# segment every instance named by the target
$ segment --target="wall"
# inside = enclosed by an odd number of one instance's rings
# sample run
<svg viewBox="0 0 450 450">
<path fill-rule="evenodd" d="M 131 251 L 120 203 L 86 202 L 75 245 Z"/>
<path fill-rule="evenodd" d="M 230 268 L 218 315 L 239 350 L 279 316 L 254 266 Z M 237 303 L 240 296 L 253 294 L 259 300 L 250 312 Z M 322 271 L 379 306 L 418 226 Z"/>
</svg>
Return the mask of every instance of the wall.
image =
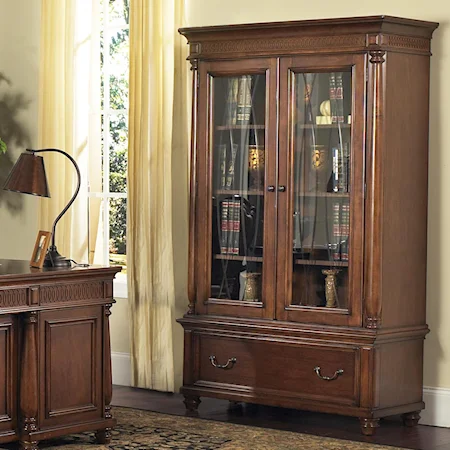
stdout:
<svg viewBox="0 0 450 450">
<path fill-rule="evenodd" d="M 446 132 L 447 115 L 445 111 L 445 105 L 450 103 L 450 85 L 447 81 L 450 70 L 450 3 L 443 0 L 430 0 L 426 2 L 415 0 L 379 0 L 375 3 L 356 0 L 348 0 L 344 2 L 336 2 L 332 0 L 322 0 L 318 2 L 308 2 L 296 0 L 282 0 L 278 2 L 271 0 L 228 0 L 225 5 L 222 0 L 188 0 L 188 26 L 198 26 L 239 23 L 293 20 L 371 15 L 391 15 L 440 22 L 440 26 L 436 31 L 432 42 L 431 77 L 429 186 L 429 213 L 427 318 L 431 331 L 425 341 L 425 359 L 424 382 L 426 386 L 450 388 L 450 328 L 445 321 L 450 315 L 450 294 L 445 286 L 447 276 L 450 271 L 450 259 L 446 257 L 450 252 L 450 177 L 448 173 L 450 164 L 450 154 Z"/>
<path fill-rule="evenodd" d="M 19 0 L 9 1 L 3 0 L 1 4 L 0 27 L 1 32 L 0 47 L 0 73 L 7 77 L 11 82 L 11 86 L 7 86 L 3 81 L 0 86 L 0 94 L 6 92 L 13 95 L 21 93 L 28 104 L 25 108 L 20 110 L 16 118 L 17 122 L 22 125 L 29 138 L 29 145 L 35 145 L 37 141 L 38 91 L 40 0 Z M 13 193 L 5 193 L 0 196 L 0 258 L 30 259 L 37 233 L 37 205 L 38 201 L 35 197 Z M 15 161 L 24 147 L 11 144 L 8 150 L 11 161 Z M 18 206 L 19 210 L 14 212 L 6 206 L 7 202 Z M 6 164 L 3 158 L 1 163 Z M 4 176 L 0 181 L 4 182 Z"/>
</svg>

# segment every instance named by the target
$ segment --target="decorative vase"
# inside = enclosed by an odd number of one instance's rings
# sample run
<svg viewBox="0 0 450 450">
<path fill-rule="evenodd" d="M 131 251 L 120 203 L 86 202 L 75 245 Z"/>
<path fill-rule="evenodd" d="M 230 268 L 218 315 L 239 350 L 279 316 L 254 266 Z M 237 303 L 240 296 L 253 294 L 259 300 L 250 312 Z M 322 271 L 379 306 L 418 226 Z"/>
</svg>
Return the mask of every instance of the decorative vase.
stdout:
<svg viewBox="0 0 450 450">
<path fill-rule="evenodd" d="M 326 189 L 327 179 L 327 160 L 328 154 L 327 149 L 325 145 L 311 145 L 311 163 L 312 187 L 316 190 L 321 191 Z"/>
<path fill-rule="evenodd" d="M 243 301 L 252 301 L 254 302 L 261 301 L 260 297 L 261 295 L 261 282 L 260 284 L 261 277 L 261 273 L 255 272 L 246 272 L 241 274 L 244 281 L 243 297 Z"/>
<path fill-rule="evenodd" d="M 326 275 L 325 282 L 325 290 L 326 304 L 325 306 L 329 308 L 333 308 L 337 306 L 337 285 L 336 281 L 337 281 L 336 277 L 340 270 L 338 269 L 322 269 L 322 274 Z"/>
</svg>

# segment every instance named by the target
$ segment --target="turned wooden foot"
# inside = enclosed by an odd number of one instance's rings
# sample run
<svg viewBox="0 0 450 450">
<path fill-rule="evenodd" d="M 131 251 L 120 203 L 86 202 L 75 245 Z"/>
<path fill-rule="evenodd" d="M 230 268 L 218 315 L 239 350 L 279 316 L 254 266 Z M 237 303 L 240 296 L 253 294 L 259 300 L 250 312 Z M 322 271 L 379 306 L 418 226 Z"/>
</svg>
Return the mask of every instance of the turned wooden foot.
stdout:
<svg viewBox="0 0 450 450">
<path fill-rule="evenodd" d="M 185 397 L 184 403 L 188 412 L 197 412 L 198 407 L 201 402 L 200 397 L 196 396 L 185 395 L 184 397 Z"/>
<path fill-rule="evenodd" d="M 99 444 L 110 444 L 111 440 L 111 428 L 107 428 L 102 430 L 97 430 L 95 434 L 96 442 Z"/>
<path fill-rule="evenodd" d="M 20 441 L 20 445 L 21 449 L 26 450 L 39 450 L 38 443 L 38 441 Z"/>
<path fill-rule="evenodd" d="M 374 435 L 375 431 L 379 426 L 379 419 L 369 418 L 360 418 L 361 430 L 363 434 L 367 436 L 371 436 Z"/>
<path fill-rule="evenodd" d="M 412 427 L 417 425 L 421 417 L 420 416 L 420 411 L 415 411 L 408 413 L 402 414 L 402 418 L 404 426 Z"/>
</svg>

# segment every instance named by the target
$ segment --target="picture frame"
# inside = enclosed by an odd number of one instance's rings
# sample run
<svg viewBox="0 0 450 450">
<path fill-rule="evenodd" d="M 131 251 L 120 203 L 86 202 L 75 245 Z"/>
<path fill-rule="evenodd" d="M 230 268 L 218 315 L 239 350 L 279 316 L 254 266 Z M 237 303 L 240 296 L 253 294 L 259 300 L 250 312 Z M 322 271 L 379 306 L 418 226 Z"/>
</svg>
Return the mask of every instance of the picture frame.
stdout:
<svg viewBox="0 0 450 450">
<path fill-rule="evenodd" d="M 46 231 L 40 230 L 38 233 L 33 251 L 30 262 L 30 267 L 32 267 L 41 269 L 43 266 L 45 257 L 50 243 L 51 233 Z"/>
</svg>

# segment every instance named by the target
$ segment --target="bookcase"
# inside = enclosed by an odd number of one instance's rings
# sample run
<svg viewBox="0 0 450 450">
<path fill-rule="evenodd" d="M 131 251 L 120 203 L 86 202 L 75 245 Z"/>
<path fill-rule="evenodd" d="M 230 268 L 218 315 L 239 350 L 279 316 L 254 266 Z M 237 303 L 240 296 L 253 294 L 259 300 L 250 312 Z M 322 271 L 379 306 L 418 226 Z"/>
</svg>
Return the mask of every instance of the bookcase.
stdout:
<svg viewBox="0 0 450 450">
<path fill-rule="evenodd" d="M 185 332 L 183 388 L 186 407 L 195 412 L 202 396 L 358 416 L 363 434 L 372 435 L 381 417 L 402 413 L 405 426 L 417 424 L 422 408 L 423 341 L 428 330 L 425 314 L 428 132 L 430 40 L 437 23 L 385 16 L 366 17 L 190 28 L 179 30 L 188 40 L 193 76 L 193 108 L 191 161 L 189 310 L 179 321 Z"/>
</svg>

